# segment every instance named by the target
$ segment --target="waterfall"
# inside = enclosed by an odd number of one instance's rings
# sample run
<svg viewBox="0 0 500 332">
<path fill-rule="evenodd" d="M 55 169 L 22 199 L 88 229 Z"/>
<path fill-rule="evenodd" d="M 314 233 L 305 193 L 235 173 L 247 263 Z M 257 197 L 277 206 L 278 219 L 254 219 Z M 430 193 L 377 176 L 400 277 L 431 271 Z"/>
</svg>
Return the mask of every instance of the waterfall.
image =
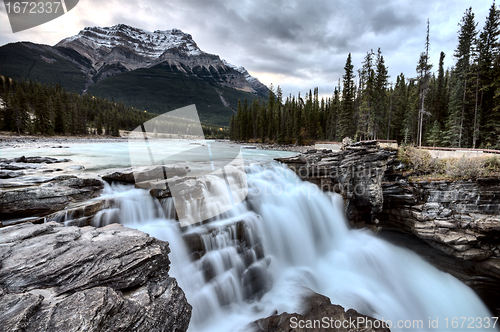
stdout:
<svg viewBox="0 0 500 332">
<path fill-rule="evenodd" d="M 489 311 L 473 291 L 455 278 L 438 270 L 408 250 L 397 247 L 379 239 L 366 230 L 350 230 L 344 215 L 342 197 L 336 194 L 322 193 L 317 186 L 300 180 L 293 172 L 278 164 L 247 167 L 248 195 L 243 202 L 207 223 L 181 228 L 176 220 L 171 197 L 159 201 L 143 189 L 135 189 L 131 186 L 107 186 L 104 195 L 115 198 L 119 202 L 115 208 L 102 211 L 93 219 L 97 226 L 119 220 L 124 225 L 141 230 L 155 237 L 170 242 L 171 273 L 178 281 L 194 311 L 189 331 L 242 331 L 248 323 L 276 312 L 297 312 L 303 295 L 309 290 L 328 296 L 333 303 L 395 324 L 399 320 L 423 320 L 423 331 L 428 330 L 428 320 L 440 319 L 440 330 L 444 330 L 444 322 L 455 317 L 490 317 Z M 392 326 L 391 331 L 415 330 L 419 329 L 402 329 Z"/>
</svg>

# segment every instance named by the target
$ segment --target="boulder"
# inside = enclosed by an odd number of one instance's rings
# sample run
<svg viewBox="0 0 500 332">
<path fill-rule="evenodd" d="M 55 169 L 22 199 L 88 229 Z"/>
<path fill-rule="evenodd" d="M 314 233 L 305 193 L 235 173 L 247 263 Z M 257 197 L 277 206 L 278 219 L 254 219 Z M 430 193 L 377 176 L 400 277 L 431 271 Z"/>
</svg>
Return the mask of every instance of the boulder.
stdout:
<svg viewBox="0 0 500 332">
<path fill-rule="evenodd" d="M 14 178 L 18 177 L 23 176 L 26 174 L 23 172 L 17 171 L 19 172 L 13 171 L 0 171 L 0 179 L 7 179 Z"/>
<path fill-rule="evenodd" d="M 94 179 L 86 179 L 68 175 L 49 178 L 38 178 L 31 182 L 27 180 L 22 183 L 17 187 L 0 190 L 0 219 L 8 219 L 39 216 L 43 216 L 64 209 L 68 204 L 86 200 L 98 196 L 103 186 L 102 180 Z"/>
<path fill-rule="evenodd" d="M 183 176 L 190 172 L 189 168 L 185 166 L 163 166 L 158 166 L 140 167 L 134 168 L 130 168 L 119 170 L 102 175 L 101 174 L 102 179 L 110 183 L 114 181 L 126 183 L 136 183 L 148 181 L 160 180 L 170 178 L 176 176 Z"/>
<path fill-rule="evenodd" d="M 314 293 L 305 299 L 301 313 L 284 313 L 279 315 L 275 315 L 256 321 L 249 325 L 249 330 L 257 332 L 293 332 L 297 331 L 320 332 L 326 331 L 345 332 L 389 332 L 390 330 L 384 322 L 368 316 L 363 315 L 352 309 L 346 310 L 341 306 L 331 304 L 329 297 Z M 305 328 L 300 328 L 298 323 L 300 320 Z M 327 326 L 324 320 L 325 316 L 327 319 Z M 335 322 L 339 322 L 336 327 Z"/>
<path fill-rule="evenodd" d="M 55 221 L 36 226 L 29 223 L 5 227 L 0 230 L 2 245 L 0 249 L 0 331 L 124 331 L 185 331 L 189 324 L 192 309 L 175 279 L 169 276 L 168 243 L 151 237 L 144 233 L 115 224 L 101 228 L 87 227 L 65 227 Z"/>
<path fill-rule="evenodd" d="M 60 163 L 72 161 L 69 159 L 60 159 L 49 157 L 43 157 L 39 156 L 33 157 L 27 157 L 23 156 L 21 157 L 9 159 L 4 158 L 0 158 L 0 163 L 10 164 L 13 163 L 47 163 L 45 164 Z"/>
</svg>

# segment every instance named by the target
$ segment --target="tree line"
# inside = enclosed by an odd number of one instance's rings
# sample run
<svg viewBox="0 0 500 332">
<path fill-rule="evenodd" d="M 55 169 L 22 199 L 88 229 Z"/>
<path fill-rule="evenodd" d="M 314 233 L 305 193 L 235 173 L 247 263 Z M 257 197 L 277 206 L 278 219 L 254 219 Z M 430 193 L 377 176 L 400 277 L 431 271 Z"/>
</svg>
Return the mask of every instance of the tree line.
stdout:
<svg viewBox="0 0 500 332">
<path fill-rule="evenodd" d="M 90 134 L 119 136 L 119 130 L 133 130 L 138 126 L 156 115 L 125 106 L 123 103 L 117 103 L 89 95 L 81 95 L 66 91 L 59 85 L 46 85 L 26 80 L 17 81 L 7 77 L 0 76 L 0 125 L 0 130 L 22 133 L 50 135 L 86 135 Z"/>
<path fill-rule="evenodd" d="M 304 95 L 290 96 L 284 99 L 279 85 L 275 92 L 272 86 L 267 100 L 254 100 L 250 106 L 247 101 L 239 102 L 237 112 L 230 120 L 230 138 L 235 140 L 268 141 L 289 144 L 305 144 L 318 140 L 341 141 L 345 136 L 356 140 L 389 139 L 408 144 L 450 147 L 500 148 L 500 11 L 493 2 L 483 28 L 479 31 L 472 8 L 467 9 L 459 24 L 458 44 L 453 56 L 455 60 L 454 66 L 445 70 L 444 65 L 445 53 L 441 52 L 436 72 L 432 72 L 433 65 L 429 56 L 430 38 L 428 20 L 426 40 L 416 67 L 416 77 L 407 78 L 402 74 L 397 76 L 395 84 L 389 82 L 388 68 L 385 63 L 381 50 L 367 52 L 360 69 L 355 72 L 350 53 L 347 57 L 342 78 L 338 83 L 331 98 L 319 98 L 318 88 Z"/>
</svg>

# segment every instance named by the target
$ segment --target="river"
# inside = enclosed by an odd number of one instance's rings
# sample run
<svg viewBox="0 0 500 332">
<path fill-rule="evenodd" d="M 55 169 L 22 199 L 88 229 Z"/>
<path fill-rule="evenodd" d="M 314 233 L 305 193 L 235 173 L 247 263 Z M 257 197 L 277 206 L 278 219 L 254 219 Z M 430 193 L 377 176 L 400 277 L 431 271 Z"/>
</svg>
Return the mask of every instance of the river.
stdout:
<svg viewBox="0 0 500 332">
<path fill-rule="evenodd" d="M 291 152 L 256 150 L 243 150 L 247 187 L 247 194 L 244 200 L 227 211 L 215 214 L 210 223 L 192 225 L 181 228 L 174 218 L 172 197 L 160 202 L 143 189 L 137 189 L 130 185 L 107 184 L 101 198 L 114 197 L 120 201 L 119 207 L 98 214 L 94 222 L 100 226 L 116 219 L 128 227 L 141 230 L 170 244 L 171 275 L 177 279 L 194 309 L 189 331 L 239 331 L 252 321 L 278 313 L 299 311 L 302 297 L 313 291 L 329 297 L 332 302 L 391 323 L 391 331 L 459 331 L 451 327 L 452 319 L 461 317 L 484 318 L 492 316 L 487 308 L 471 289 L 450 275 L 438 270 L 410 251 L 390 244 L 378 238 L 369 231 L 351 229 L 344 215 L 342 196 L 320 192 L 315 185 L 302 181 L 284 166 L 273 162 L 272 158 L 290 156 Z M 86 177 L 112 169 L 130 166 L 127 143 L 94 143 L 89 144 L 68 144 L 69 148 L 3 149 L 1 157 L 14 157 L 22 155 L 37 155 L 70 158 L 73 165 L 84 165 L 85 169 L 76 172 Z M 192 247 L 186 245 L 185 238 L 199 238 L 205 252 L 197 256 L 192 254 Z M 223 180 L 214 176 L 204 192 L 207 198 L 218 184 L 224 185 Z M 418 328 L 398 328 L 398 322 L 423 322 Z M 439 328 L 428 327 L 437 319 Z"/>
</svg>

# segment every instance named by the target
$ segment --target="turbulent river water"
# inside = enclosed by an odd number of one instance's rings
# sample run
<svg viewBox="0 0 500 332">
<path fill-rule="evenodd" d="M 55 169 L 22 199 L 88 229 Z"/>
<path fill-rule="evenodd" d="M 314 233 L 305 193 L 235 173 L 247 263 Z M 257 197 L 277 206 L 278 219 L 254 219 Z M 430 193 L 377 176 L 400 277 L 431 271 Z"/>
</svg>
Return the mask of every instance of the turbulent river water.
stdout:
<svg viewBox="0 0 500 332">
<path fill-rule="evenodd" d="M 277 313 L 299 311 L 302 297 L 311 290 L 329 297 L 332 302 L 391 323 L 393 331 L 419 330 L 424 331 L 460 331 L 451 327 L 453 317 L 490 317 L 489 311 L 473 291 L 455 278 L 438 270 L 408 250 L 397 247 L 379 239 L 366 230 L 350 230 L 343 212 L 342 196 L 320 192 L 315 185 L 302 181 L 286 167 L 269 161 L 275 154 L 250 150 L 245 157 L 259 163 L 248 163 L 246 167 L 248 194 L 245 200 L 205 224 L 181 228 L 176 220 L 172 197 L 158 201 L 145 190 L 123 185 L 107 185 L 102 197 L 118 198 L 120 204 L 113 209 L 99 213 L 94 220 L 95 225 L 103 225 L 118 220 L 124 225 L 141 230 L 170 244 L 171 275 L 175 277 L 194 309 L 189 331 L 244 331 L 247 324 L 257 319 Z M 397 328 L 398 322 L 421 322 L 421 328 Z M 210 195 L 219 186 L 224 187 L 224 183 L 214 178 L 205 194 Z M 429 322 L 438 319 L 439 328 L 429 328 Z M 193 246 L 203 249 L 203 254 L 193 255 Z"/>
</svg>

